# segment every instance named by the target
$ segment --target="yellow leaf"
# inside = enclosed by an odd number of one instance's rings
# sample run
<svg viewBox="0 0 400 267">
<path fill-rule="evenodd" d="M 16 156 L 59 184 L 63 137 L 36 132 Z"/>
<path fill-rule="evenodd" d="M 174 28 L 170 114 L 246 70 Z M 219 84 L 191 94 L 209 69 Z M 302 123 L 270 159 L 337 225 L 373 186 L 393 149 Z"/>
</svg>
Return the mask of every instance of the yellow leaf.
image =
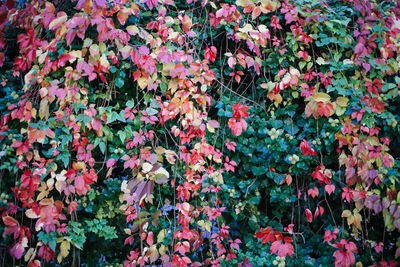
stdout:
<svg viewBox="0 0 400 267">
<path fill-rule="evenodd" d="M 144 164 L 143 162 L 142 168 L 145 173 L 151 172 L 150 171 L 153 167 L 154 166 L 149 163 L 145 162 Z"/>
<path fill-rule="evenodd" d="M 216 178 L 216 183 L 219 184 L 224 184 L 224 182 L 222 174 L 218 174 Z"/>
<path fill-rule="evenodd" d="M 66 13 L 64 12 L 59 12 L 58 15 L 58 17 L 52 20 L 49 25 L 49 29 L 52 30 L 56 29 L 57 28 L 66 21 L 68 17 Z"/>
<path fill-rule="evenodd" d="M 165 245 L 161 245 L 159 249 L 159 253 L 161 256 L 165 254 L 167 251 L 167 247 Z"/>
<path fill-rule="evenodd" d="M 203 231 L 206 231 L 211 232 L 211 224 L 209 221 L 205 222 L 204 220 L 200 220 L 199 222 L 198 220 L 198 225 L 201 226 Z"/>
<path fill-rule="evenodd" d="M 237 0 L 236 3 L 237 6 L 245 7 L 247 2 L 249 1 L 246 0 Z"/>
<path fill-rule="evenodd" d="M 318 92 L 316 93 L 311 97 L 316 101 L 319 102 L 327 103 L 330 99 L 330 96 L 328 94 L 320 92 Z"/>
<path fill-rule="evenodd" d="M 336 101 L 336 104 L 341 107 L 346 107 L 348 104 L 349 99 L 345 97 L 338 97 Z"/>
<path fill-rule="evenodd" d="M 82 51 L 80 50 L 74 50 L 72 51 L 71 52 L 70 50 L 69 55 L 73 57 L 74 59 L 69 60 L 70 64 L 71 63 L 75 60 L 77 59 L 75 58 L 81 59 L 82 57 Z"/>
<path fill-rule="evenodd" d="M 171 32 L 168 37 L 169 40 L 172 40 L 178 37 L 179 36 L 179 32 Z"/>
<path fill-rule="evenodd" d="M 361 230 L 361 226 L 362 216 L 357 212 L 355 212 L 354 215 L 354 223 L 359 230 Z"/>
<path fill-rule="evenodd" d="M 262 24 L 258 26 L 259 31 L 262 33 L 269 33 L 269 29 L 264 25 Z"/>
<path fill-rule="evenodd" d="M 48 100 L 46 99 L 42 99 L 40 103 L 39 114 L 40 119 L 44 119 L 45 118 L 47 119 L 49 115 L 49 109 Z"/>
<path fill-rule="evenodd" d="M 244 33 L 248 33 L 250 31 L 254 31 L 254 30 L 251 24 L 245 24 L 243 28 L 239 28 L 239 31 Z"/>
<path fill-rule="evenodd" d="M 129 228 L 125 228 L 124 231 L 127 235 L 131 235 L 131 230 Z"/>
<path fill-rule="evenodd" d="M 36 119 L 37 111 L 37 109 L 36 108 L 32 108 L 31 113 L 32 117 L 35 119 Z"/>
<path fill-rule="evenodd" d="M 37 199 L 35 200 L 39 201 L 48 196 L 49 192 L 47 189 L 46 191 L 44 191 L 38 194 Z"/>
<path fill-rule="evenodd" d="M 210 133 L 215 133 L 215 128 L 213 128 L 208 122 L 207 124 L 207 128 Z"/>
<path fill-rule="evenodd" d="M 148 79 L 144 77 L 139 77 L 137 81 L 139 86 L 141 89 L 145 89 L 147 87 L 148 83 Z"/>
<path fill-rule="evenodd" d="M 34 256 L 36 252 L 34 248 L 29 248 L 29 249 L 25 255 L 24 258 L 25 261 L 27 262 L 31 261 L 33 256 Z"/>
<path fill-rule="evenodd" d="M 134 36 L 135 35 L 139 32 L 139 31 L 138 27 L 134 25 L 131 25 L 126 28 L 126 29 L 129 34 Z"/>
<path fill-rule="evenodd" d="M 274 95 L 274 101 L 278 103 L 279 105 L 281 103 L 283 99 L 282 100 L 282 96 L 278 93 L 279 94 Z"/>
<path fill-rule="evenodd" d="M 89 49 L 91 56 L 94 57 L 98 55 L 99 53 L 99 46 L 96 44 L 92 44 Z"/>
<path fill-rule="evenodd" d="M 166 229 L 162 229 L 157 236 L 157 242 L 160 243 L 163 241 L 166 235 Z"/>
<path fill-rule="evenodd" d="M 62 242 L 60 248 L 60 252 L 57 258 L 58 262 L 60 263 L 63 259 L 64 258 L 68 256 L 70 248 L 70 242 L 66 240 L 65 240 L 63 241 Z"/>
<path fill-rule="evenodd" d="M 169 178 L 169 174 L 167 170 L 166 170 L 162 167 L 160 167 L 160 169 L 159 167 L 155 173 L 156 174 L 160 174 L 164 175 L 167 179 Z"/>
<path fill-rule="evenodd" d="M 47 51 L 46 53 L 39 54 L 41 55 L 38 57 L 38 62 L 39 64 L 43 64 L 48 53 Z"/>
<path fill-rule="evenodd" d="M 347 218 L 348 225 L 350 225 L 354 223 L 354 216 L 352 215 L 348 217 Z"/>
<path fill-rule="evenodd" d="M 352 215 L 351 211 L 349 210 L 344 210 L 342 213 L 341 217 L 348 217 Z"/>
<path fill-rule="evenodd" d="M 101 42 L 99 45 L 100 52 L 103 53 L 107 50 L 107 48 L 105 44 L 106 43 Z"/>
<path fill-rule="evenodd" d="M 83 47 L 86 48 L 90 46 L 91 46 L 91 45 L 93 42 L 93 40 L 88 38 L 87 37 L 84 41 Z"/>
</svg>

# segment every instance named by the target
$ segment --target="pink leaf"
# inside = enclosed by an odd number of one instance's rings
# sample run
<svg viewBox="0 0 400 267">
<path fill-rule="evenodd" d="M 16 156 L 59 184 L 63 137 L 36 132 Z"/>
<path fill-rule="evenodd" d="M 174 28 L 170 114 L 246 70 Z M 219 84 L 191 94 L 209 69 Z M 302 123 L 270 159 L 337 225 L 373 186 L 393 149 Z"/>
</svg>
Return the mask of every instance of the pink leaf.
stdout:
<svg viewBox="0 0 400 267">
<path fill-rule="evenodd" d="M 92 122 L 91 123 L 94 130 L 99 131 L 101 129 L 102 125 L 100 119 L 96 118 L 93 118 Z"/>
<path fill-rule="evenodd" d="M 146 242 L 150 245 L 148 246 L 152 246 L 153 244 L 153 232 L 149 232 L 147 236 Z"/>
<path fill-rule="evenodd" d="M 236 64 L 236 58 L 235 57 L 231 57 L 228 59 L 228 63 L 229 67 L 234 68 L 234 67 Z"/>
<path fill-rule="evenodd" d="M 22 245 L 20 244 L 22 243 L 16 243 L 10 250 L 10 254 L 16 258 L 19 259 L 21 258 L 24 252 L 24 249 Z"/>
<path fill-rule="evenodd" d="M 278 253 L 276 254 L 280 257 L 286 257 L 286 255 L 289 255 L 291 258 L 293 255 L 294 249 L 292 244 L 289 242 L 283 242 L 279 240 L 273 242 L 270 249 L 272 254 Z"/>
<path fill-rule="evenodd" d="M 78 191 L 82 191 L 84 188 L 84 180 L 82 176 L 77 176 L 75 179 L 75 186 Z"/>
<path fill-rule="evenodd" d="M 219 128 L 219 122 L 215 120 L 211 120 L 207 122 L 211 125 L 209 126 L 212 126 L 214 128 Z"/>
<path fill-rule="evenodd" d="M 108 167 L 106 168 L 110 168 L 114 166 L 116 162 L 116 160 L 112 158 L 110 158 L 107 162 L 106 166 Z"/>
<path fill-rule="evenodd" d="M 325 190 L 330 196 L 331 194 L 331 193 L 335 191 L 335 186 L 332 184 L 328 184 L 326 185 L 325 186 Z"/>
<path fill-rule="evenodd" d="M 310 188 L 308 191 L 308 195 L 310 195 L 314 198 L 318 196 L 319 195 L 319 191 L 317 187 L 313 187 L 315 188 Z"/>
</svg>

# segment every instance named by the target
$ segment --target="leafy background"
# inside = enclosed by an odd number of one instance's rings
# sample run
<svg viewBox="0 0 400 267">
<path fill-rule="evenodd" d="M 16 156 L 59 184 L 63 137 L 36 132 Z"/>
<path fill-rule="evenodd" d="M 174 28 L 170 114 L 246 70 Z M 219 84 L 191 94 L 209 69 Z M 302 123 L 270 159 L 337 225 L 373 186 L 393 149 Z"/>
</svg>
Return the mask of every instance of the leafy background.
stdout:
<svg viewBox="0 0 400 267">
<path fill-rule="evenodd" d="M 309 266 L 396 265 L 400 247 L 399 138 L 399 64 L 399 4 L 394 1 L 223 1 L 81 1 L 1 1 L 1 121 L 0 136 L 2 237 L 1 252 L 3 265 L 44 266 L 64 265 L 105 266 L 170 263 L 174 265 Z M 58 189 L 57 180 L 72 186 Z M 45 226 L 36 226 L 42 219 Z M 264 233 L 272 229 L 273 236 Z"/>
</svg>

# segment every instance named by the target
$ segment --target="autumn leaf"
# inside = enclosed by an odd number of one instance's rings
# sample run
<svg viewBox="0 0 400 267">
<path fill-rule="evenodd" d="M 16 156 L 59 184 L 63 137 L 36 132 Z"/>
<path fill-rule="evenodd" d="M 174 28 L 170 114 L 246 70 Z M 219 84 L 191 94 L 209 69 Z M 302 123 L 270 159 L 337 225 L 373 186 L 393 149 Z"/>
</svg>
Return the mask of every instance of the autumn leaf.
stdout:
<svg viewBox="0 0 400 267">
<path fill-rule="evenodd" d="M 315 188 L 310 188 L 308 191 L 308 195 L 310 195 L 314 198 L 318 196 L 319 195 L 319 191 L 317 187 L 313 187 Z"/>
<path fill-rule="evenodd" d="M 153 245 L 153 232 L 149 232 L 147 236 L 146 241 L 150 247 L 151 246 Z"/>
<path fill-rule="evenodd" d="M 265 228 L 261 228 L 260 231 L 255 234 L 255 237 L 261 239 L 263 244 L 268 242 L 272 242 L 276 241 L 276 237 L 272 227 L 269 227 Z"/>
<path fill-rule="evenodd" d="M 270 248 L 270 250 L 272 254 L 276 254 L 279 256 L 285 258 L 288 254 L 291 258 L 292 257 L 294 252 L 294 248 L 292 244 L 291 245 L 292 239 L 289 237 L 285 237 L 284 241 L 280 240 L 273 242 Z"/>
<path fill-rule="evenodd" d="M 313 219 L 313 217 L 312 213 L 309 209 L 305 209 L 307 220 L 310 224 L 311 223 Z"/>
<path fill-rule="evenodd" d="M 60 248 L 60 252 L 58 256 L 57 255 L 57 260 L 60 264 L 62 261 L 62 260 L 68 256 L 70 249 L 70 242 L 68 240 L 64 239 L 61 243 Z"/>
<path fill-rule="evenodd" d="M 77 192 L 82 192 L 84 188 L 85 183 L 83 177 L 79 175 L 80 176 L 76 176 L 75 179 L 75 188 L 79 191 Z"/>
<path fill-rule="evenodd" d="M 332 184 L 326 184 L 324 188 L 326 192 L 330 195 L 335 191 L 335 186 Z"/>
<path fill-rule="evenodd" d="M 59 12 L 57 15 L 57 17 L 51 21 L 48 27 L 49 27 L 49 30 L 54 30 L 58 28 L 66 21 L 68 17 L 66 13 L 64 12 Z"/>
<path fill-rule="evenodd" d="M 2 218 L 2 219 L 5 225 L 7 226 L 4 232 L 5 235 L 14 234 L 14 239 L 18 238 L 19 234 L 20 226 L 17 220 L 16 220 L 10 216 L 6 216 Z"/>
</svg>

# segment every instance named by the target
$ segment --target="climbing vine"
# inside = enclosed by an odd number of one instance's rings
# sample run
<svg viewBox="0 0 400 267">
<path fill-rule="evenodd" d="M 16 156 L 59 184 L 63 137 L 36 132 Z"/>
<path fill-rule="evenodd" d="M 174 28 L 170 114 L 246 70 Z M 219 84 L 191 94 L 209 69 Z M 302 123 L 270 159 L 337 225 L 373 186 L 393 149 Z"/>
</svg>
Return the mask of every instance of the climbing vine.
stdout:
<svg viewBox="0 0 400 267">
<path fill-rule="evenodd" d="M 355 265 L 396 266 L 400 250 L 399 133 L 399 89 L 400 5 L 395 1 L 234 0 L 222 2 L 193 0 L 128 0 L 28 1 L 2 0 L 0 10 L 0 113 L 0 172 L 1 254 L 2 264 L 25 266 L 83 265 L 250 266 L 315 266 L 324 265 L 351 266 Z"/>
</svg>

